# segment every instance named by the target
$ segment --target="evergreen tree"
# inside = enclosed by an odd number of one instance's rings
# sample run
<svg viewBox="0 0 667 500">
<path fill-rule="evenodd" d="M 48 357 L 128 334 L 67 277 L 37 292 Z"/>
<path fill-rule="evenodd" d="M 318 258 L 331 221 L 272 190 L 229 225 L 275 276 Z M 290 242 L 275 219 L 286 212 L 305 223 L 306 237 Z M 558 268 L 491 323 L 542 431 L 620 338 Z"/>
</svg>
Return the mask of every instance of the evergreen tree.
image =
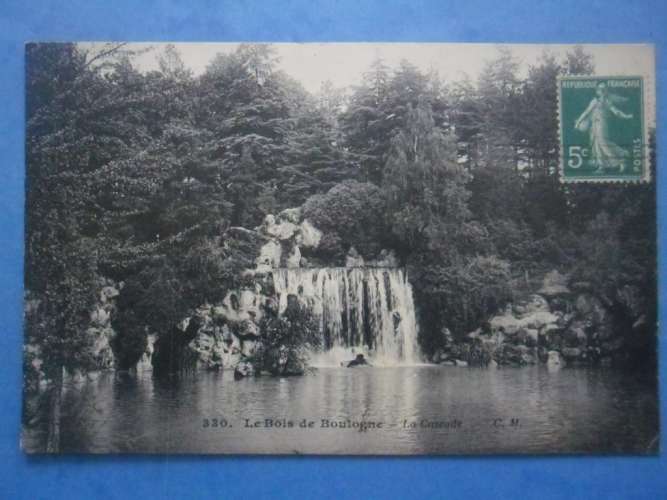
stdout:
<svg viewBox="0 0 667 500">
<path fill-rule="evenodd" d="M 288 147 L 286 153 L 286 164 L 280 168 L 280 197 L 282 206 L 299 206 L 311 195 L 326 192 L 337 184 L 346 180 L 358 178 L 359 172 L 349 155 L 342 146 L 338 129 L 318 110 L 310 110 L 293 118 L 294 126 L 288 135 Z"/>
<path fill-rule="evenodd" d="M 262 194 L 276 188 L 277 169 L 285 163 L 287 135 L 290 127 L 289 117 L 290 107 L 282 87 L 282 79 L 273 70 L 274 58 L 269 46 L 242 45 L 231 55 L 220 55 L 214 60 L 200 80 L 198 92 L 201 97 L 197 104 L 196 124 L 212 134 L 204 147 L 211 161 L 215 163 L 223 186 L 223 193 L 233 205 L 230 224 L 251 227 L 259 224 L 266 212 L 250 202 Z"/>
<path fill-rule="evenodd" d="M 382 170 L 393 130 L 396 126 L 396 115 L 392 113 L 388 99 L 389 69 L 379 57 L 372 64 L 368 72 L 363 75 L 363 83 L 355 89 L 351 96 L 348 108 L 342 115 L 340 119 L 341 127 L 345 137 L 345 145 L 355 157 L 356 161 L 364 179 L 378 184 L 382 178 Z"/>
<path fill-rule="evenodd" d="M 47 452 L 59 452 L 63 373 L 88 369 L 94 362 L 91 339 L 86 333 L 92 305 L 99 290 L 97 262 L 99 251 L 95 238 L 105 229 L 98 216 L 96 176 L 109 157 L 123 154 L 125 148 L 120 131 L 107 129 L 110 119 L 92 111 L 97 107 L 111 108 L 115 103 L 109 102 L 107 83 L 98 72 L 90 69 L 90 60 L 72 44 L 29 44 L 27 48 L 26 75 L 27 96 L 26 195 L 25 287 L 28 291 L 27 299 L 36 305 L 26 310 L 26 344 L 38 352 L 43 362 L 42 369 L 49 382 L 49 402 Z"/>
<path fill-rule="evenodd" d="M 407 251 L 417 250 L 435 242 L 458 230 L 470 216 L 467 204 L 469 193 L 465 187 L 468 176 L 457 160 L 455 139 L 435 124 L 429 103 L 420 103 L 414 108 L 409 104 L 405 125 L 393 138 L 390 153 L 386 162 L 383 186 L 389 200 L 394 232 Z"/>
</svg>

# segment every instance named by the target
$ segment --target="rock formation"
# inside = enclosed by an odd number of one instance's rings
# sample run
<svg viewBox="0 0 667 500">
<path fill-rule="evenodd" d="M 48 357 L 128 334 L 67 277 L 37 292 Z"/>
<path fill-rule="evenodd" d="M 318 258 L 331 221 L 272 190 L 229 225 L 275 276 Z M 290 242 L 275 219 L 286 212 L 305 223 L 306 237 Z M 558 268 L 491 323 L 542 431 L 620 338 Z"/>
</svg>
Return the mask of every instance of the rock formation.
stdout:
<svg viewBox="0 0 667 500">
<path fill-rule="evenodd" d="M 432 358 L 433 362 L 459 366 L 459 361 L 467 361 L 471 364 L 486 365 L 492 362 L 500 366 L 508 365 L 519 366 L 544 362 L 551 368 L 566 366 L 591 365 L 599 364 L 607 366 L 624 360 L 628 346 L 637 335 L 641 335 L 642 323 L 641 307 L 634 303 L 634 297 L 640 295 L 633 290 L 619 290 L 614 298 L 604 299 L 583 283 L 568 287 L 567 278 L 556 271 L 546 274 L 539 292 L 507 305 L 504 309 L 489 319 L 485 326 L 468 334 L 463 342 L 455 343 L 447 330 L 442 342 L 443 347 Z M 621 332 L 611 316 L 611 304 L 623 304 L 633 327 L 630 332 Z"/>
</svg>

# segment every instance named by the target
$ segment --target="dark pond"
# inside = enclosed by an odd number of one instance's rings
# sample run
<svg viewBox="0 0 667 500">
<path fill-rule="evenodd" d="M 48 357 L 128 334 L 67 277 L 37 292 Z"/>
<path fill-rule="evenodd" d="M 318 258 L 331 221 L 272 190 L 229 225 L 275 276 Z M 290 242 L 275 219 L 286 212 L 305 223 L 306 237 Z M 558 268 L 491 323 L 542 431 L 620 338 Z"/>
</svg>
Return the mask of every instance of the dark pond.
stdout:
<svg viewBox="0 0 667 500">
<path fill-rule="evenodd" d="M 109 373 L 66 390 L 61 446 L 65 452 L 254 453 L 379 454 L 572 453 L 657 452 L 658 413 L 655 381 L 611 370 L 574 368 L 551 371 L 544 367 L 505 369 L 483 369 L 452 367 L 420 366 L 385 368 L 323 368 L 303 377 L 280 379 L 266 377 L 234 381 L 232 372 L 202 373 L 164 381 L 153 378 L 150 373 L 121 377 Z M 23 437 L 27 448 L 39 447 L 44 435 L 32 430 Z M 359 425 L 376 428 L 360 430 Z"/>
</svg>

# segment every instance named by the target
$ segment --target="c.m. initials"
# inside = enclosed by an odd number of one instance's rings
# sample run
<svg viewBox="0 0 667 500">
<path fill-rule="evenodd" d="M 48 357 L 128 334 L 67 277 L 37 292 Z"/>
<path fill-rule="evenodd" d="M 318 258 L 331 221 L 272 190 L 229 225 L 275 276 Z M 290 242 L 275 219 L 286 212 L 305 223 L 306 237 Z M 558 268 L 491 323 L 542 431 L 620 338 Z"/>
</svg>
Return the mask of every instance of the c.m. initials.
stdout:
<svg viewBox="0 0 667 500">
<path fill-rule="evenodd" d="M 508 421 L 504 421 L 506 420 L 502 418 L 497 418 L 493 420 L 493 427 L 500 428 L 508 427 L 512 428 L 516 428 L 520 427 L 520 422 L 518 418 L 512 418 Z"/>
</svg>

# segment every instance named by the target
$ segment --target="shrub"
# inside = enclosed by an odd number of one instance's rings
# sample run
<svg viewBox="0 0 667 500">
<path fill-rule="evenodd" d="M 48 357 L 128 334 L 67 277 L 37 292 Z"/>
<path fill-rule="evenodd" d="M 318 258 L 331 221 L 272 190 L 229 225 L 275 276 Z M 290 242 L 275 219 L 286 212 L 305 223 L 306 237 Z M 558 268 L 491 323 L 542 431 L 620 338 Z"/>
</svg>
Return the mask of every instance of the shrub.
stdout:
<svg viewBox="0 0 667 500">
<path fill-rule="evenodd" d="M 387 239 L 388 232 L 385 219 L 386 211 L 386 203 L 383 192 L 375 184 L 352 181 L 345 181 L 335 186 L 325 194 L 319 194 L 309 197 L 304 206 L 304 217 L 309 220 L 318 228 L 324 232 L 324 238 L 329 238 L 331 244 L 327 251 L 333 254 L 337 251 L 336 245 L 339 240 L 343 251 L 347 251 L 353 245 L 360 254 L 366 258 L 374 257 Z"/>
<path fill-rule="evenodd" d="M 301 374 L 307 366 L 309 353 L 320 348 L 321 340 L 318 324 L 310 310 L 298 302 L 295 296 L 290 296 L 286 310 L 280 315 L 269 309 L 260 324 L 260 333 L 262 341 L 262 347 L 255 356 L 254 362 L 261 369 L 268 371 L 274 375 L 286 375 Z"/>
<path fill-rule="evenodd" d="M 486 318 L 511 299 L 512 293 L 510 286 L 510 268 L 507 262 L 494 256 L 482 257 L 476 256 L 457 264 L 446 266 L 434 264 L 426 265 L 421 263 L 410 268 L 410 276 L 413 283 L 420 283 L 415 289 L 416 302 L 419 306 L 420 332 L 420 342 L 425 353 L 429 355 L 442 347 L 442 329 L 447 326 L 459 340 L 467 333 L 482 325 Z"/>
</svg>

